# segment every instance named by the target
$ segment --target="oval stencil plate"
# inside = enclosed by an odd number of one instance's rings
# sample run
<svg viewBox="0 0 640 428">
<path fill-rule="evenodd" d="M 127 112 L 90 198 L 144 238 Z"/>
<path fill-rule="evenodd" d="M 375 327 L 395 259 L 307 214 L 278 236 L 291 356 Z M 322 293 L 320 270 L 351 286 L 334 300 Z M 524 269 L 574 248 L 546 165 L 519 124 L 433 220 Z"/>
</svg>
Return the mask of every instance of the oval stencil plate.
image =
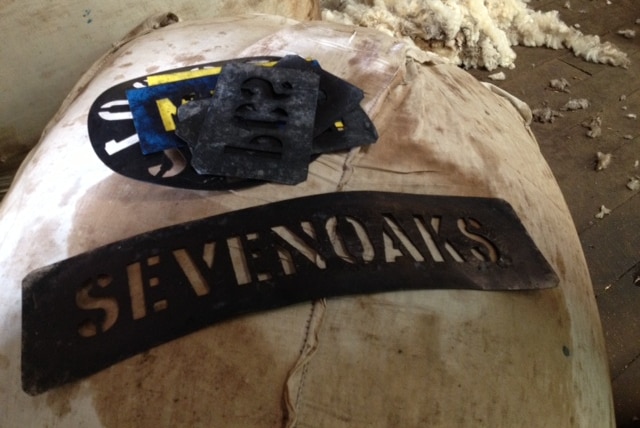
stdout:
<svg viewBox="0 0 640 428">
<path fill-rule="evenodd" d="M 230 62 L 250 62 L 273 61 L 280 58 L 274 57 L 253 57 L 208 63 L 187 67 L 172 69 L 126 81 L 110 88 L 101 94 L 94 102 L 90 109 L 88 117 L 88 132 L 93 149 L 104 164 L 117 173 L 137 180 L 174 187 L 197 189 L 218 190 L 234 189 L 262 184 L 262 181 L 197 174 L 190 166 L 191 152 L 178 136 L 170 134 L 170 138 L 175 138 L 178 148 L 148 155 L 144 155 L 141 150 L 137 133 L 125 91 L 149 86 L 148 80 L 149 76 L 157 76 L 219 67 Z"/>
<path fill-rule="evenodd" d="M 317 62 L 294 56 L 288 56 L 281 59 L 276 57 L 257 57 L 229 60 L 170 70 L 126 81 L 107 90 L 96 99 L 90 110 L 88 120 L 89 136 L 95 152 L 106 165 L 116 172 L 134 179 L 175 187 L 215 190 L 233 189 L 261 184 L 265 182 L 246 178 L 232 178 L 214 175 L 198 174 L 191 165 L 192 153 L 184 139 L 197 140 L 201 125 L 208 113 L 204 111 L 181 124 L 173 123 L 178 107 L 191 100 L 205 101 L 211 98 L 223 65 L 231 63 L 260 63 L 277 68 L 311 71 L 319 76 L 318 99 L 317 106 L 313 106 L 315 113 L 313 132 L 313 147 L 309 154 L 311 161 L 321 153 L 349 149 L 356 146 L 374 143 L 378 136 L 374 125 L 359 105 L 364 96 L 362 90 L 322 69 Z"/>
</svg>

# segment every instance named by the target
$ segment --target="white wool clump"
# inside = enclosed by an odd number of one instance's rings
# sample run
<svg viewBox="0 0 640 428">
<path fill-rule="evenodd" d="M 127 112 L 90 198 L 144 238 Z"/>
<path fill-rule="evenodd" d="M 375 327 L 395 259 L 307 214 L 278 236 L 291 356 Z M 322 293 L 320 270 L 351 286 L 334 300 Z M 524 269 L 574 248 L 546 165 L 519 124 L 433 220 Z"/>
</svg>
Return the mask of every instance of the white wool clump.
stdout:
<svg viewBox="0 0 640 428">
<path fill-rule="evenodd" d="M 577 110 L 584 109 L 588 108 L 590 104 L 588 100 L 583 98 L 579 98 L 581 99 L 570 99 L 562 108 L 561 106 L 561 110 L 566 111 L 572 111 Z"/>
<path fill-rule="evenodd" d="M 612 210 L 603 205 L 602 204 L 599 211 L 596 215 L 595 213 L 595 218 L 599 219 L 603 219 L 606 215 L 609 215 L 612 211 Z"/>
<path fill-rule="evenodd" d="M 627 67 L 629 63 L 627 55 L 608 42 L 602 44 L 598 36 L 585 35 L 575 28 L 570 27 L 561 21 L 557 11 L 545 12 L 534 11 L 527 6 L 529 0 L 321 0 L 323 19 L 330 21 L 374 28 L 396 37 L 408 39 L 424 50 L 437 53 L 467 68 L 483 67 L 491 71 L 498 67 L 513 68 L 516 56 L 511 46 L 517 45 L 534 46 L 544 46 L 555 49 L 569 48 L 577 55 L 589 61 Z"/>
<path fill-rule="evenodd" d="M 602 120 L 600 116 L 595 116 L 588 120 L 584 121 L 581 125 L 588 129 L 586 135 L 591 138 L 599 138 L 602 134 Z"/>
<path fill-rule="evenodd" d="M 558 78 L 560 79 L 554 79 L 550 80 L 549 85 L 550 88 L 556 90 L 563 92 L 570 93 L 569 87 L 571 86 L 567 79 L 563 78 Z"/>
<path fill-rule="evenodd" d="M 630 39 L 635 38 L 636 34 L 636 31 L 632 29 L 623 29 L 625 30 L 621 30 L 617 31 L 617 34 L 621 35 L 626 38 Z"/>
<path fill-rule="evenodd" d="M 615 66 L 620 66 L 626 68 L 630 65 L 630 61 L 625 53 L 621 51 L 614 45 L 609 42 L 602 43 L 597 35 L 583 35 L 580 31 L 574 30 L 577 34 L 572 35 L 569 39 L 567 46 L 571 48 L 575 55 L 591 62 L 598 63 L 609 64 Z"/>
<path fill-rule="evenodd" d="M 554 110 L 547 106 L 542 107 L 538 108 L 532 110 L 532 117 L 535 122 L 544 123 L 553 123 L 556 117 L 563 117 L 562 113 L 558 111 Z"/>
<path fill-rule="evenodd" d="M 612 160 L 612 156 L 611 153 L 605 153 L 598 151 L 596 155 L 596 171 L 601 171 L 608 168 L 610 165 Z"/>
<path fill-rule="evenodd" d="M 636 177 L 630 177 L 626 186 L 629 190 L 635 191 L 640 190 L 640 179 L 637 175 Z"/>
</svg>

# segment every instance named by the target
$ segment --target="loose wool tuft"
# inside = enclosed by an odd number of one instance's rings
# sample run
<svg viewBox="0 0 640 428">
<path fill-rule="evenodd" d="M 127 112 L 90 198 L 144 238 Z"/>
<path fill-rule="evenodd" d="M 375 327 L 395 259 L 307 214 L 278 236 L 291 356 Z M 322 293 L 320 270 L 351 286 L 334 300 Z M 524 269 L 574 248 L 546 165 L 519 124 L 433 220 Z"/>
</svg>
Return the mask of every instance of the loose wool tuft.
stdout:
<svg viewBox="0 0 640 428">
<path fill-rule="evenodd" d="M 574 54 L 588 61 L 626 67 L 630 64 L 627 55 L 608 42 L 602 43 L 598 36 L 584 34 L 577 29 L 566 25 L 559 17 L 557 11 L 543 12 L 531 10 L 528 6 L 528 0 L 321 0 L 323 20 L 375 28 L 390 35 L 403 38 L 425 51 L 434 52 L 449 59 L 456 64 L 469 68 L 483 67 L 490 70 L 500 67 L 513 68 L 516 55 L 511 46 L 515 45 L 542 46 L 555 49 L 566 48 L 573 50 Z"/>
</svg>

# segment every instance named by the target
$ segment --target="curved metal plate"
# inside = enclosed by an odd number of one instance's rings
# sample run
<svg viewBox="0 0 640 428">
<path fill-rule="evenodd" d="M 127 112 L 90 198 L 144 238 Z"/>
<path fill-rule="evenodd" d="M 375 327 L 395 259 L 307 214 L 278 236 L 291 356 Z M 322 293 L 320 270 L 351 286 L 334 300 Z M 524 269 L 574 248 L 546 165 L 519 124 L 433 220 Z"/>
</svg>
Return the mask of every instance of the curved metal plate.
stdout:
<svg viewBox="0 0 640 428">
<path fill-rule="evenodd" d="M 28 275 L 23 281 L 23 389 L 32 395 L 96 372 L 130 356 L 225 319 L 247 313 L 282 307 L 300 302 L 343 295 L 424 289 L 527 290 L 553 287 L 559 281 L 507 202 L 495 199 L 434 196 L 377 192 L 345 192 L 298 198 L 237 211 L 165 228 L 120 241 L 41 269 Z"/>
</svg>

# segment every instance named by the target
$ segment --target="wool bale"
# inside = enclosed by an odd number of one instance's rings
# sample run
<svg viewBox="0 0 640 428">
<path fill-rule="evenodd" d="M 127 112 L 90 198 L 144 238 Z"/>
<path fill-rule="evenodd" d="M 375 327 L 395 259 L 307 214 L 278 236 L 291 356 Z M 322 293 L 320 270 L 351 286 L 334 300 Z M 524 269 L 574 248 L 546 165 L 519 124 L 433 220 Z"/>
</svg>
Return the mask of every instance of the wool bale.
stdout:
<svg viewBox="0 0 640 428">
<path fill-rule="evenodd" d="M 587 267 L 567 205 L 527 123 L 527 107 L 484 86 L 460 68 L 436 62 L 419 63 L 410 55 L 406 44 L 374 30 L 321 22 L 298 23 L 285 19 L 261 15 L 174 24 L 129 41 L 103 59 L 77 86 L 21 169 L 0 210 L 0 379 L 4 407 L 0 415 L 0 426 L 460 426 L 615 426 L 603 336 Z M 434 289 L 332 297 L 232 318 L 150 349 L 85 378 L 31 397 L 21 388 L 21 298 L 23 278 L 33 270 L 135 235 L 184 222 L 306 196 L 357 191 L 394 192 L 409 194 L 499 198 L 508 202 L 560 280 L 556 288 L 522 291 L 453 290 L 444 278 Z M 295 186 L 272 184 L 230 191 L 190 190 L 159 186 L 119 176 L 101 163 L 87 140 L 88 109 L 99 95 L 115 84 L 159 70 L 174 68 L 177 55 L 197 63 L 261 55 L 283 55 L 292 53 L 317 59 L 323 68 L 364 90 L 362 106 L 376 125 L 380 137 L 375 144 L 343 153 L 325 154 L 310 162 L 308 179 Z"/>
</svg>

